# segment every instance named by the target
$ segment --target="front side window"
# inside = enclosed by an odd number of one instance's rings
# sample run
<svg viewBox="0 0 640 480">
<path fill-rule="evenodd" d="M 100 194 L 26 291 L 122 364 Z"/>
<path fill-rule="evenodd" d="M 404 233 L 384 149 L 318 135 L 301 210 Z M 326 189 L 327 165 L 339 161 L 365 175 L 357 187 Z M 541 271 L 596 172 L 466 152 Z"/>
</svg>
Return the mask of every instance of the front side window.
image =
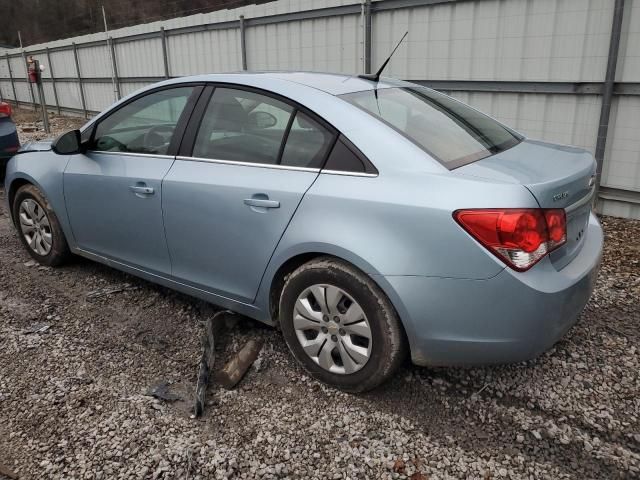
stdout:
<svg viewBox="0 0 640 480">
<path fill-rule="evenodd" d="M 501 124 L 487 116 L 447 96 L 426 88 L 418 87 L 396 87 L 345 94 L 341 98 L 375 116 L 398 131 L 418 145 L 450 169 L 458 167 L 508 149 L 520 142 L 521 138 Z"/>
<path fill-rule="evenodd" d="M 98 123 L 91 150 L 97 151 L 160 154 L 166 154 L 173 135 L 174 130 L 192 92 L 194 87 L 178 87 L 154 92 L 137 99 L 119 109 Z"/>
<path fill-rule="evenodd" d="M 271 97 L 247 91 L 225 88 L 216 88 L 203 117 L 195 142 L 193 152 L 193 157 L 254 163 L 278 164 L 282 144 L 294 110 L 292 106 Z"/>
</svg>

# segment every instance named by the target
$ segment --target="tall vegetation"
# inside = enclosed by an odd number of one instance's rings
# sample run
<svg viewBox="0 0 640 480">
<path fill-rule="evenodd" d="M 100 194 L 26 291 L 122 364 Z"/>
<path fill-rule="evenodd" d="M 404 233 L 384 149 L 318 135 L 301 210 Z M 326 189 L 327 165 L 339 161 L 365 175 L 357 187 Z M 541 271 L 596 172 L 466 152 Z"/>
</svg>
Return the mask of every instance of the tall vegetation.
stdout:
<svg viewBox="0 0 640 480">
<path fill-rule="evenodd" d="M 0 45 L 9 45 L 18 46 L 18 32 L 20 30 L 24 46 L 90 33 L 102 32 L 104 28 L 101 6 L 105 7 L 109 29 L 166 19 L 255 3 L 264 3 L 270 0 L 0 0 Z"/>
</svg>

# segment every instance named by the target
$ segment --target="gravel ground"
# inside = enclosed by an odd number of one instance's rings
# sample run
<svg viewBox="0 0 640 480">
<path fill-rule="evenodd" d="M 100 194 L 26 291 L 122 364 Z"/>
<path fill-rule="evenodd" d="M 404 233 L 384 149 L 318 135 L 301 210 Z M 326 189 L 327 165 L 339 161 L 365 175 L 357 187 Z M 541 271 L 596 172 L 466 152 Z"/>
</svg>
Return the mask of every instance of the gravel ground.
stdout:
<svg viewBox="0 0 640 480">
<path fill-rule="evenodd" d="M 607 243 L 603 267 L 594 295 L 578 323 L 558 345 L 537 360 L 510 366 L 464 369 L 428 369 L 405 365 L 391 382 L 376 391 L 358 396 L 341 393 L 310 379 L 292 360 L 279 332 L 246 319 L 231 323 L 218 346 L 219 365 L 250 338 L 262 339 L 266 346 L 255 365 L 235 390 L 228 391 L 214 385 L 210 388 L 209 405 L 203 420 L 190 420 L 190 398 L 195 385 L 202 323 L 216 312 L 212 306 L 80 258 L 58 270 L 36 265 L 20 245 L 4 211 L 0 210 L 0 468 L 22 478 L 316 478 L 410 478 L 414 480 L 456 478 L 608 478 L 640 477 L 640 377 L 639 372 L 640 222 L 603 217 Z M 149 387 L 164 380 L 182 400 L 167 403 L 145 395 Z M 91 292 L 116 287 L 118 292 L 96 297 Z M 50 326 L 45 332 L 28 333 L 41 325 Z"/>
</svg>

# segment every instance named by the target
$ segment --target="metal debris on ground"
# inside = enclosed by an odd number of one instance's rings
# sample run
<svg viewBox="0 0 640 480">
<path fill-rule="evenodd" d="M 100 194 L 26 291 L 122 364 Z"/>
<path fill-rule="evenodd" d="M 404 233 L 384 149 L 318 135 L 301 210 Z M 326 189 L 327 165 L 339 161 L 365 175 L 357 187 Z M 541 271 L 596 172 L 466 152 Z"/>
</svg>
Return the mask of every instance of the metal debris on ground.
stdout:
<svg viewBox="0 0 640 480">
<path fill-rule="evenodd" d="M 172 402 L 177 401 L 183 399 L 181 397 L 169 391 L 169 386 L 170 386 L 168 382 L 162 382 L 158 384 L 151 387 L 146 393 L 147 396 L 151 396 L 158 399 L 165 401 Z"/>
<path fill-rule="evenodd" d="M 247 342 L 242 349 L 239 350 L 232 360 L 229 361 L 221 371 L 217 373 L 216 379 L 225 389 L 231 389 L 237 385 L 257 358 L 262 348 L 263 344 L 262 340 L 252 340 Z"/>
<path fill-rule="evenodd" d="M 209 382 L 210 373 L 214 363 L 215 357 L 214 330 L 214 321 L 220 316 L 231 312 L 221 311 L 206 320 L 205 325 L 205 332 L 202 338 L 202 353 L 200 362 L 196 390 L 196 395 L 194 408 L 194 412 L 191 418 L 197 418 L 203 415 L 205 404 L 206 392 Z"/>
<path fill-rule="evenodd" d="M 233 328 L 238 322 L 234 312 L 228 311 L 221 311 L 214 315 L 205 322 L 205 331 L 202 341 L 202 354 L 199 366 L 198 381 L 196 389 L 196 397 L 193 418 L 203 416 L 206 400 L 206 391 L 209 384 L 215 358 L 214 328 L 219 322 L 219 327 Z M 236 386 L 246 373 L 258 356 L 262 348 L 263 342 L 256 340 L 249 340 L 224 367 L 221 371 L 216 373 L 215 378 L 224 388 L 230 389 Z"/>
</svg>

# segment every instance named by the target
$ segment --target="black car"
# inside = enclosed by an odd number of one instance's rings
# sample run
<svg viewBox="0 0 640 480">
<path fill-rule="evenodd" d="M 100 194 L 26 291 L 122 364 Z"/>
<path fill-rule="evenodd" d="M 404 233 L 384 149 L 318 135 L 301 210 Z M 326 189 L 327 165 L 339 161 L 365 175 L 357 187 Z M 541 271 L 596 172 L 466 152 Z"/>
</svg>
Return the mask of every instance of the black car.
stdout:
<svg viewBox="0 0 640 480">
<path fill-rule="evenodd" d="M 19 149 L 20 145 L 16 127 L 11 117 L 12 111 L 10 105 L 4 102 L 0 102 L 0 180 L 3 180 L 5 176 L 6 165 L 8 161 L 15 153 Z"/>
</svg>

